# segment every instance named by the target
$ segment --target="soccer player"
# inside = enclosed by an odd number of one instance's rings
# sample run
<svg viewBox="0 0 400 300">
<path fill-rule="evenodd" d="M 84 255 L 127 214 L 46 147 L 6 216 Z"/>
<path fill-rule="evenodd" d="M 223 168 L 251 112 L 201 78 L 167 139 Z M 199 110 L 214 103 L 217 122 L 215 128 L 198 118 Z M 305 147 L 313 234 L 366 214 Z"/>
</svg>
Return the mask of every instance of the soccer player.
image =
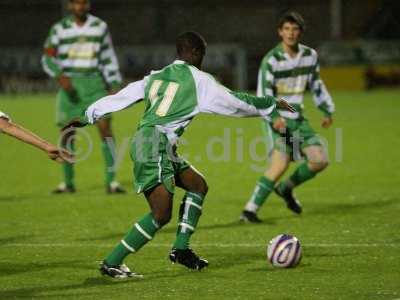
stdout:
<svg viewBox="0 0 400 300">
<path fill-rule="evenodd" d="M 3 132 L 20 140 L 25 143 L 30 144 L 34 146 L 47 153 L 48 157 L 52 160 L 54 160 L 60 163 L 67 161 L 72 162 L 72 155 L 67 151 L 63 149 L 60 149 L 21 126 L 12 122 L 7 115 L 0 111 L 0 133 Z"/>
<path fill-rule="evenodd" d="M 72 14 L 64 18 L 52 27 L 45 43 L 42 64 L 45 72 L 56 80 L 60 87 L 57 97 L 56 114 L 57 125 L 62 128 L 75 118 L 83 114 L 90 104 L 110 93 L 116 92 L 121 84 L 121 77 L 118 64 L 107 25 L 104 21 L 88 13 L 90 8 L 90 0 L 69 0 L 69 8 Z M 111 193 L 124 193 L 123 188 L 115 180 L 114 161 L 112 153 L 114 144 L 111 126 L 111 117 L 100 120 L 97 125 L 102 140 L 102 149 L 105 162 L 105 176 L 106 192 Z M 63 167 L 64 181 L 52 192 L 57 193 L 75 193 L 74 170 L 72 164 L 64 163 Z M 61 128 L 62 146 L 69 148 L 73 152 L 75 131 L 69 131 L 65 133 Z"/>
<path fill-rule="evenodd" d="M 242 221 L 258 223 L 262 221 L 256 216 L 258 211 L 273 190 L 286 202 L 287 207 L 295 213 L 300 214 L 302 210 L 301 204 L 294 196 L 293 189 L 311 179 L 327 167 L 328 163 L 325 149 L 321 141 L 303 114 L 303 96 L 307 87 L 312 91 L 315 104 L 323 112 L 322 127 L 329 128 L 333 122 L 332 115 L 334 111 L 334 106 L 332 99 L 320 77 L 318 59 L 316 50 L 299 43 L 305 28 L 304 19 L 297 12 L 289 12 L 282 17 L 278 25 L 278 32 L 282 42 L 270 51 L 263 59 L 259 70 L 257 96 L 270 96 L 283 97 L 295 108 L 297 112 L 280 111 L 280 115 L 285 119 L 287 125 L 284 132 L 280 132 L 272 127 L 268 121 L 265 122 L 273 148 L 271 155 L 271 163 L 264 175 L 259 178 L 252 196 L 246 205 L 240 217 Z M 299 166 L 288 179 L 277 184 L 278 181 L 287 169 L 291 160 L 299 158 L 304 155 L 306 161 L 301 161 Z"/>
<path fill-rule="evenodd" d="M 136 252 L 155 236 L 156 232 L 170 220 L 172 211 L 172 203 L 175 185 L 187 191 L 180 206 L 177 234 L 169 258 L 172 262 L 179 263 L 191 269 L 200 270 L 208 265 L 208 261 L 195 254 L 189 247 L 189 240 L 197 225 L 202 212 L 204 199 L 209 188 L 203 176 L 187 162 L 176 155 L 177 141 L 195 116 L 200 113 L 207 113 L 240 117 L 256 116 L 275 121 L 273 125 L 280 129 L 285 125 L 276 109 L 276 105 L 294 111 L 284 100 L 276 101 L 273 96 L 257 97 L 244 93 L 233 92 L 218 83 L 211 75 L 200 70 L 206 47 L 206 41 L 196 32 L 186 32 L 178 36 L 176 43 L 178 59 L 161 70 L 152 72 L 142 80 L 133 82 L 116 94 L 101 99 L 90 106 L 86 112 L 88 124 L 99 120 L 105 115 L 128 107 L 143 99 L 145 103 L 145 112 L 139 124 L 131 150 L 131 156 L 134 162 L 135 185 L 138 193 L 143 192 L 149 204 L 151 211 L 140 219 L 106 258 L 100 266 L 101 273 L 116 278 L 123 278 L 140 275 L 130 271 L 123 261 L 128 254 Z"/>
</svg>

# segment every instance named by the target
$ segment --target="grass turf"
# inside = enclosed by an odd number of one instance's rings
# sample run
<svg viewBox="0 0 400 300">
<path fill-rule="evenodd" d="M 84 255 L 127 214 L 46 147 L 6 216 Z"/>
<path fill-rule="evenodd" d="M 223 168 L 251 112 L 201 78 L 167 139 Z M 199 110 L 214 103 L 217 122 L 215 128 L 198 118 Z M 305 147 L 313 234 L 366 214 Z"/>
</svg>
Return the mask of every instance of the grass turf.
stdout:
<svg viewBox="0 0 400 300">
<path fill-rule="evenodd" d="M 400 145 L 400 128 L 398 118 L 398 90 L 388 91 L 334 93 L 337 111 L 333 128 L 327 131 L 319 127 L 320 116 L 307 98 L 307 113 L 313 125 L 329 142 L 331 165 L 323 174 L 298 189 L 297 194 L 304 204 L 304 213 L 300 217 L 292 215 L 275 195 L 271 196 L 259 215 L 266 221 L 260 225 L 244 225 L 236 221 L 265 165 L 264 160 L 255 161 L 250 159 L 250 150 L 257 150 L 259 158 L 265 151 L 255 138 L 262 135 L 260 121 L 256 119 L 233 119 L 214 116 L 200 116 L 192 123 L 184 136 L 186 143 L 180 149 L 207 178 L 210 188 L 200 225 L 192 240 L 194 250 L 210 260 L 210 268 L 201 272 L 193 272 L 169 263 L 167 255 L 174 238 L 176 220 L 164 228 L 151 243 L 127 259 L 127 264 L 146 276 L 143 280 L 116 281 L 99 276 L 97 265 L 139 217 L 148 211 L 144 198 L 131 189 L 132 167 L 126 147 L 143 110 L 141 105 L 114 115 L 113 125 L 123 157 L 118 178 L 131 192 L 124 196 L 109 196 L 104 194 L 102 157 L 95 127 L 88 130 L 95 143 L 91 155 L 76 166 L 76 178 L 79 194 L 53 197 L 48 192 L 60 182 L 60 167 L 36 150 L 4 135 L 0 136 L 1 157 L 0 206 L 0 299 L 35 298 L 174 299 L 250 299 L 400 299 L 400 242 L 399 193 L 400 163 L 397 156 Z M 13 119 L 52 141 L 57 141 L 57 130 L 53 124 L 54 104 L 53 95 L 30 95 L 25 97 L 0 96 L 0 109 L 10 114 Z M 295 234 L 303 244 L 303 260 L 297 268 L 284 270 L 272 268 L 266 261 L 266 246 L 271 237 L 284 232 Z M 222 145 L 215 141 L 225 136 L 231 157 L 221 157 Z M 176 191 L 174 217 L 183 193 Z M 213 146 L 214 156 L 207 159 L 207 145 Z"/>
</svg>

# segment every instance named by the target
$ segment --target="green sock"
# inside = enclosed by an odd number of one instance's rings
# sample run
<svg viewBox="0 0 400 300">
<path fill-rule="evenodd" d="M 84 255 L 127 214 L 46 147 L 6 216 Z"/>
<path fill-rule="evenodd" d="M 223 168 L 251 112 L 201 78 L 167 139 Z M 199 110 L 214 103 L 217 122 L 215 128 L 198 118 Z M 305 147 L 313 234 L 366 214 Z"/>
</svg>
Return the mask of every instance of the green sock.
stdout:
<svg viewBox="0 0 400 300">
<path fill-rule="evenodd" d="M 184 197 L 180 207 L 178 228 L 175 241 L 173 247 L 179 249 L 187 249 L 189 246 L 189 241 L 191 236 L 195 230 L 202 212 L 202 207 L 204 198 L 203 194 L 191 192 L 187 192 Z"/>
<path fill-rule="evenodd" d="M 154 219 L 151 213 L 146 215 L 138 222 L 132 228 L 110 254 L 106 257 L 105 261 L 107 265 L 113 266 L 120 265 L 127 255 L 131 253 L 136 252 L 152 239 L 159 228 L 158 223 Z"/>
<path fill-rule="evenodd" d="M 65 162 L 64 161 L 63 166 L 64 182 L 68 188 L 74 187 L 74 171 L 73 164 L 72 164 Z"/>
<path fill-rule="evenodd" d="M 293 188 L 315 177 L 317 173 L 309 169 L 307 162 L 305 162 L 301 164 L 289 178 L 289 179 L 284 182 L 279 187 L 283 189 L 288 188 Z"/>
<path fill-rule="evenodd" d="M 102 150 L 105 163 L 105 180 L 107 187 L 114 180 L 115 176 L 115 170 L 113 154 L 114 152 L 113 145 L 115 144 L 109 145 L 106 141 L 102 141 Z"/>
<path fill-rule="evenodd" d="M 256 212 L 265 202 L 270 193 L 273 191 L 275 183 L 271 180 L 264 176 L 261 176 L 258 181 L 256 185 L 255 189 L 250 199 L 246 205 L 245 210 L 253 212 Z"/>
<path fill-rule="evenodd" d="M 64 182 L 68 188 L 74 187 L 74 165 L 69 163 L 65 162 L 63 164 L 63 168 Z M 69 152 L 74 153 L 75 147 L 73 143 L 66 147 Z"/>
</svg>

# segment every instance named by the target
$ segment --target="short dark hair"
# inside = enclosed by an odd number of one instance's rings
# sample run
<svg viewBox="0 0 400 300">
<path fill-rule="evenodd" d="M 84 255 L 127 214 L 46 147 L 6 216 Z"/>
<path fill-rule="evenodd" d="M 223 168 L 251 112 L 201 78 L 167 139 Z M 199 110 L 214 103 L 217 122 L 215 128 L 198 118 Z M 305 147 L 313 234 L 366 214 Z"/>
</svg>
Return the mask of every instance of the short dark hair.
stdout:
<svg viewBox="0 0 400 300">
<path fill-rule="evenodd" d="M 286 22 L 293 23 L 297 24 L 302 32 L 306 31 L 305 30 L 305 22 L 302 16 L 297 12 L 293 11 L 289 11 L 282 15 L 278 23 L 278 28 L 282 28 L 282 27 Z"/>
<path fill-rule="evenodd" d="M 204 55 L 207 45 L 205 40 L 199 33 L 192 31 L 188 31 L 180 34 L 176 39 L 176 50 L 178 55 L 180 55 L 186 51 L 190 51 L 194 49 L 201 51 Z"/>
</svg>

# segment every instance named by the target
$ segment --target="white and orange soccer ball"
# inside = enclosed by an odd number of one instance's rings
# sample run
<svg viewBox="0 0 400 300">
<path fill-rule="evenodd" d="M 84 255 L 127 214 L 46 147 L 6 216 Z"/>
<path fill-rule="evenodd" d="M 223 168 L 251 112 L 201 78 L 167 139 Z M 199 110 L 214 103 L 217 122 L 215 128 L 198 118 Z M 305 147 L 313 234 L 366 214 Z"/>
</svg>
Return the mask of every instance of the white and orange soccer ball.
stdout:
<svg viewBox="0 0 400 300">
<path fill-rule="evenodd" d="M 298 239 L 294 236 L 287 234 L 280 234 L 271 240 L 268 245 L 267 250 L 267 256 L 268 260 L 273 266 L 283 268 L 289 268 L 294 267 L 298 265 L 302 257 L 302 248 L 300 243 Z"/>
</svg>

